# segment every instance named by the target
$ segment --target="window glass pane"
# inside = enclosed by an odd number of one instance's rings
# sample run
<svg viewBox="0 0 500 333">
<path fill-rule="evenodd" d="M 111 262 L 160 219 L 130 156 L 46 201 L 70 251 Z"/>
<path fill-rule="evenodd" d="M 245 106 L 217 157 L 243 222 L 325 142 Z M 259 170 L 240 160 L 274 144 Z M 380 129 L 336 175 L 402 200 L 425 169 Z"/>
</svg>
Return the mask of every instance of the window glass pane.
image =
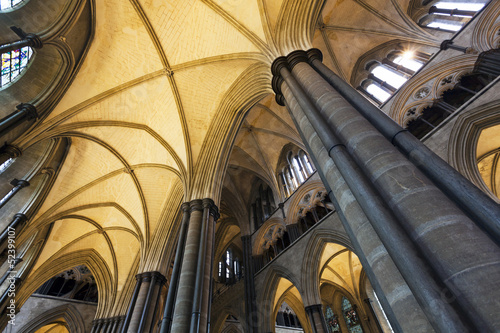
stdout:
<svg viewBox="0 0 500 333">
<path fill-rule="evenodd" d="M 33 52 L 30 47 L 24 47 L 24 48 L 1 54 L 1 67 L 0 88 L 10 83 L 17 77 L 27 68 L 28 64 L 32 57 Z"/>
<path fill-rule="evenodd" d="M 437 8 L 444 9 L 455 9 L 471 11 L 478 11 L 482 9 L 485 5 L 484 3 L 469 3 L 449 2 L 440 2 L 435 5 Z"/>
<path fill-rule="evenodd" d="M 385 102 L 391 95 L 376 85 L 374 84 L 370 84 L 367 88 L 366 90 L 377 99 L 381 102 Z"/>
<path fill-rule="evenodd" d="M 295 172 L 295 173 L 299 179 L 298 179 L 300 184 L 304 182 L 304 179 L 297 161 L 296 158 L 292 158 L 293 168 L 294 166 Z"/>
<path fill-rule="evenodd" d="M 427 27 L 433 28 L 437 28 L 445 30 L 454 31 L 458 31 L 461 29 L 462 25 L 458 23 L 456 24 L 447 23 L 441 22 L 433 22 L 427 25 Z"/>
<path fill-rule="evenodd" d="M 399 75 L 383 66 L 376 66 L 372 71 L 373 74 L 378 78 L 386 82 L 392 86 L 396 88 L 400 88 L 407 80 L 407 79 L 400 75 Z"/>
<path fill-rule="evenodd" d="M 409 57 L 399 56 L 394 59 L 394 63 L 395 63 L 411 70 L 416 71 L 420 69 L 423 65 L 423 64 L 419 62 L 414 60 Z"/>
</svg>

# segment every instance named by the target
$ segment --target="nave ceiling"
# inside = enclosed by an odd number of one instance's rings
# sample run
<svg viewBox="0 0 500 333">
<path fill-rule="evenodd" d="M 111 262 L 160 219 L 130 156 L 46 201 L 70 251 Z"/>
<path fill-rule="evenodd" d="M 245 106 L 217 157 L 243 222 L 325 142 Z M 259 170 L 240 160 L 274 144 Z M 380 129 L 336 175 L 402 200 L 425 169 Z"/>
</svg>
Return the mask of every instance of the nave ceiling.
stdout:
<svg viewBox="0 0 500 333">
<path fill-rule="evenodd" d="M 316 47 L 322 50 L 325 64 L 349 81 L 357 59 L 378 45 L 396 40 L 419 43 L 424 46 L 438 46 L 437 38 L 421 29 L 408 15 L 409 0 L 330 0 L 326 1 L 276 0 L 101 0 L 91 1 L 94 24 L 93 40 L 80 68 L 61 100 L 43 120 L 12 144 L 24 149 L 51 138 L 71 138 L 71 146 L 52 190 L 26 229 L 26 238 L 42 226 L 54 223 L 52 233 L 30 277 L 34 289 L 38 269 L 47 269 L 54 262 L 90 249 L 97 251 L 110 279 L 110 299 L 118 299 L 121 292 L 128 289 L 130 270 L 165 270 L 159 256 L 172 254 L 172 246 L 165 250 L 165 242 L 176 232 L 180 202 L 209 196 L 216 201 L 232 200 L 238 204 L 224 214 L 235 217 L 249 204 L 252 181 L 258 177 L 276 189 L 275 173 L 281 148 L 290 142 L 303 148 L 299 135 L 285 109 L 277 106 L 272 95 L 270 66 L 273 60 L 294 50 Z M 109 316 L 119 312 L 120 306 L 117 301 L 99 310 Z M 241 232 L 249 232 L 249 227 L 240 225 Z"/>
</svg>

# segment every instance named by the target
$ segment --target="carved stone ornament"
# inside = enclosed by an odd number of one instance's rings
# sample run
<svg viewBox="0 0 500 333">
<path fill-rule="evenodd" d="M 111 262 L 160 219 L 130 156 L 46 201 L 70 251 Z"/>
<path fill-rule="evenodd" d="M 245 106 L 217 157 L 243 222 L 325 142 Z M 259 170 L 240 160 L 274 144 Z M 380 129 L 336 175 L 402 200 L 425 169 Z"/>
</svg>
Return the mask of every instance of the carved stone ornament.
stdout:
<svg viewBox="0 0 500 333">
<path fill-rule="evenodd" d="M 417 99 L 423 99 L 427 97 L 430 93 L 430 88 L 427 87 L 423 87 L 419 89 L 414 93 L 414 98 Z"/>
</svg>

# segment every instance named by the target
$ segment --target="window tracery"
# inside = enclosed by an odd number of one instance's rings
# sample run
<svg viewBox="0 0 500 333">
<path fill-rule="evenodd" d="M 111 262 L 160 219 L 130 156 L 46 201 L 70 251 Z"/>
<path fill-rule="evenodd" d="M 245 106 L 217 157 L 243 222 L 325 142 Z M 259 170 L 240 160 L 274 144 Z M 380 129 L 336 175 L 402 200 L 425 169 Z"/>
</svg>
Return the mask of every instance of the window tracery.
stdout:
<svg viewBox="0 0 500 333">
<path fill-rule="evenodd" d="M 239 281 L 243 277 L 242 272 L 241 262 L 239 258 L 235 256 L 232 248 L 228 248 L 223 255 L 219 261 L 218 266 L 218 274 L 219 282 L 227 284 L 233 284 Z"/>
<path fill-rule="evenodd" d="M 23 48 L 4 53 L 0 56 L 2 57 L 0 83 L 0 88 L 3 88 L 9 84 L 20 78 L 22 73 L 26 70 L 33 56 L 33 51 L 31 47 L 23 47 Z"/>
<path fill-rule="evenodd" d="M 334 313 L 330 306 L 327 306 L 325 312 L 325 319 L 327 323 L 329 332 L 330 333 L 342 332 L 339 324 L 337 315 Z"/>
<path fill-rule="evenodd" d="M 301 149 L 293 147 L 288 150 L 284 158 L 280 164 L 278 175 L 278 179 L 284 195 L 286 197 L 290 196 L 294 191 L 314 173 L 315 169 L 308 155 Z"/>
<path fill-rule="evenodd" d="M 345 321 L 347 326 L 350 333 L 363 333 L 363 329 L 362 329 L 359 317 L 355 307 L 353 307 L 351 303 L 346 297 L 342 297 L 342 310 L 344 318 Z"/>
<path fill-rule="evenodd" d="M 365 81 L 362 82 L 360 91 L 363 91 L 376 102 L 380 104 L 384 102 L 392 96 L 415 72 L 419 70 L 430 57 L 425 53 L 413 51 L 404 51 L 396 50 L 392 52 L 380 62 L 374 61 L 368 64 L 367 69 L 370 73 Z"/>
<path fill-rule="evenodd" d="M 429 28 L 451 32 L 456 32 L 462 29 L 465 24 L 486 5 L 487 1 L 481 2 L 464 1 L 459 2 L 451 1 L 423 1 L 422 6 L 430 6 L 428 10 L 428 14 L 423 17 L 419 22 L 420 25 L 424 27 Z"/>
</svg>

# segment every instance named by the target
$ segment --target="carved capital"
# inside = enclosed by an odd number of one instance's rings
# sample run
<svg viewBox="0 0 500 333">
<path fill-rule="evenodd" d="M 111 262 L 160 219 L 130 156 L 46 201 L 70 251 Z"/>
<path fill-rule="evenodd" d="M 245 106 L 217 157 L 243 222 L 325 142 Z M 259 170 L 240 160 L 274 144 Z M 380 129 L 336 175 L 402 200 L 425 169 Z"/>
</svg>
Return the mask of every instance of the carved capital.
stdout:
<svg viewBox="0 0 500 333">
<path fill-rule="evenodd" d="M 299 63 L 304 62 L 308 62 L 308 57 L 307 52 L 306 52 L 302 50 L 298 50 L 290 53 L 287 57 L 288 63 L 289 63 L 289 67 L 292 69 Z"/>
<path fill-rule="evenodd" d="M 315 60 L 319 60 L 321 62 L 323 61 L 323 57 L 322 53 L 319 49 L 315 48 L 313 48 L 309 50 L 308 49 L 307 54 L 308 58 L 310 63 L 311 63 Z"/>
</svg>

